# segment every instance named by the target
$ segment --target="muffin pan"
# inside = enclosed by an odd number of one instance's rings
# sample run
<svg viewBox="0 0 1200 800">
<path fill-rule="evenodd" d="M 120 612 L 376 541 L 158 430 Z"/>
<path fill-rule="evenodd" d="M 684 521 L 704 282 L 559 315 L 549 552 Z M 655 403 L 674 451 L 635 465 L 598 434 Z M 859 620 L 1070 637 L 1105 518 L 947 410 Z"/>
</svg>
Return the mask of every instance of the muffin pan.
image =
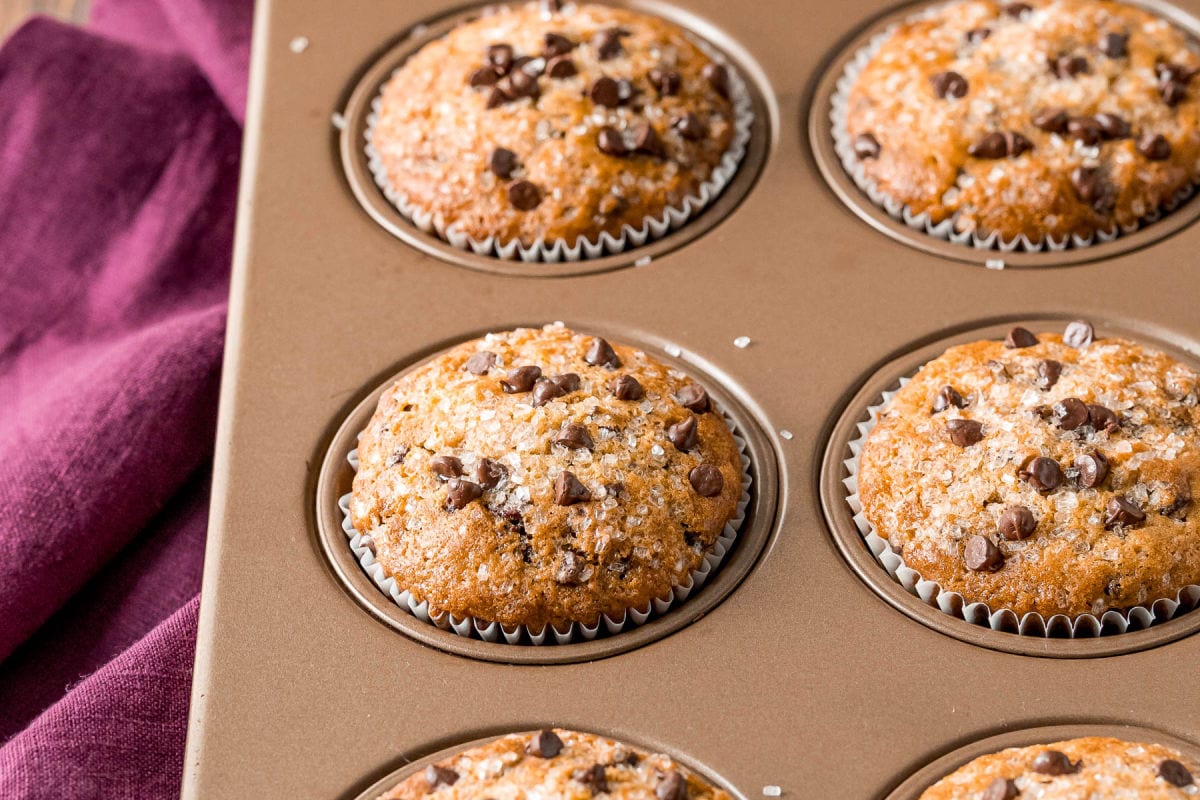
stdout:
<svg viewBox="0 0 1200 800">
<path fill-rule="evenodd" d="M 1200 654 L 1188 617 L 1121 637 L 1038 643 L 1077 657 L 1041 658 L 1001 650 L 985 628 L 961 639 L 912 617 L 864 583 L 822 508 L 822 464 L 883 369 L 917 366 L 923 349 L 1006 321 L 1081 318 L 1197 358 L 1200 328 L 1191 299 L 1200 291 L 1194 255 L 1200 242 L 1192 204 L 1131 237 L 1064 254 L 998 254 L 957 246 L 913 247 L 864 220 L 822 176 L 824 127 L 810 127 L 838 55 L 874 21 L 881 8 L 869 0 L 824 3 L 766 0 L 752 7 L 711 0 L 638 6 L 682 20 L 735 59 L 749 81 L 762 88 L 763 165 L 738 203 L 730 189 L 697 220 L 663 240 L 614 260 L 462 269 L 467 254 L 410 246 L 365 214 L 341 165 L 340 141 L 353 88 L 405 30 L 455 10 L 443 0 L 390 3 L 262 0 L 258 5 L 239 228 L 183 796 L 352 799 L 403 763 L 487 736 L 554 725 L 598 732 L 680 756 L 747 799 L 764 795 L 880 799 L 947 752 L 990 736 L 1047 725 L 1143 726 L 1193 746 L 1200 741 L 1200 706 L 1189 674 Z M 324 552 L 318 506 L 322 466 L 343 424 L 397 370 L 483 331 L 556 320 L 669 354 L 674 346 L 758 435 L 753 468 L 774 471 L 775 501 L 764 509 L 762 542 L 744 565 L 730 559 L 704 590 L 724 597 L 661 637 L 561 664 L 497 663 L 432 647 L 397 630 L 345 585 Z M 969 269 L 989 258 L 1052 265 L 1054 269 Z M 1200 0 L 1179 0 L 1180 14 L 1200 14 Z"/>
</svg>

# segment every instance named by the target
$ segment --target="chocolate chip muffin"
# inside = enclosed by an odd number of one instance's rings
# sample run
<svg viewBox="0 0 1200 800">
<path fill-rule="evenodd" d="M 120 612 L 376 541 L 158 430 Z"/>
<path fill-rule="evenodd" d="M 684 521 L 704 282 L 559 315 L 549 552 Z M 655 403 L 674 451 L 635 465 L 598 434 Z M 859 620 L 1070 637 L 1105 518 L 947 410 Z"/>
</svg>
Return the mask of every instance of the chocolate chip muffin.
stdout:
<svg viewBox="0 0 1200 800">
<path fill-rule="evenodd" d="M 1007 3 L 988 0 L 951 2 L 896 26 L 862 66 L 847 93 L 838 150 L 861 184 L 933 226 L 950 220 L 953 232 L 991 243 L 1020 241 L 1031 245 L 1081 243 L 1129 229 L 1177 201 L 1200 177 L 1200 94 L 1191 80 L 1200 67 L 1196 43 L 1182 30 L 1142 8 L 1108 0 L 1033 0 Z"/>
<path fill-rule="evenodd" d="M 743 491 L 741 454 L 728 425 L 702 386 L 643 352 L 553 325 L 494 334 L 457 346 L 403 376 L 385 392 L 358 446 L 359 465 L 350 502 L 351 523 L 367 538 L 385 572 L 434 612 L 541 631 L 548 624 L 561 631 L 575 622 L 593 626 L 603 614 L 615 621 L 688 581 L 736 511 Z"/>
<path fill-rule="evenodd" d="M 506 736 L 463 752 L 410 777 L 378 800 L 405 800 L 432 797 L 442 800 L 493 798 L 561 798 L 565 800 L 585 800 L 599 794 L 618 800 L 641 800 L 648 798 L 667 800 L 733 800 L 729 794 L 703 780 L 666 755 L 648 753 L 619 742 L 591 734 L 557 729 Z"/>
<path fill-rule="evenodd" d="M 1012 328 L 1005 341 L 981 341 L 953 347 L 926 365 L 884 406 L 861 451 L 857 489 L 866 519 L 913 570 L 970 601 L 1024 613 L 1077 615 L 1125 609 L 1176 596 L 1180 589 L 1200 582 L 1200 522 L 1191 500 L 1200 488 L 1200 375 L 1171 357 L 1131 341 L 1116 338 L 1096 339 L 1089 323 L 1076 320 L 1060 335 Z"/>
<path fill-rule="evenodd" d="M 1200 792 L 1192 775 L 1200 765 L 1170 748 L 1154 744 L 1133 743 L 1107 737 L 1088 737 L 1042 745 L 1013 748 L 977 758 L 941 780 L 921 795 L 921 800 L 962 800 L 967 797 L 982 800 L 1012 800 L 1016 798 L 1039 798 L 1043 800 L 1118 800 L 1125 798 L 1141 800 L 1179 800 L 1196 797 Z"/>
<path fill-rule="evenodd" d="M 657 236 L 705 204 L 734 170 L 735 160 L 721 167 L 736 139 L 734 98 L 744 94 L 740 78 L 693 35 L 666 20 L 622 8 L 586 3 L 543 3 L 498 6 L 423 47 L 394 74 L 383 89 L 369 136 L 378 178 L 399 198 L 401 211 L 432 218 L 432 227 L 447 239 L 462 234 L 477 243 L 555 244 L 600 243 L 604 233 L 612 250 L 628 231 L 649 232 L 647 220 L 656 220 Z"/>
</svg>

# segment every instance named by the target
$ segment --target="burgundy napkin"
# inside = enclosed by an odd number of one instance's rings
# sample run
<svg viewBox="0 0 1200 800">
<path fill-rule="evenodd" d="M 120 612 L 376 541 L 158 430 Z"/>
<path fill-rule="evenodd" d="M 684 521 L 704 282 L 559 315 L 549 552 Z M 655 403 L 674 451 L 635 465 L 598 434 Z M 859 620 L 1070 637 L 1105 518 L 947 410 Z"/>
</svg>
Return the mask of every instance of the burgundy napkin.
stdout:
<svg viewBox="0 0 1200 800">
<path fill-rule="evenodd" d="M 39 19 L 24 25 L 0 50 L 0 798 L 164 799 L 179 796 L 228 281 L 251 16 L 250 0 L 101 0 L 90 32 Z"/>
</svg>

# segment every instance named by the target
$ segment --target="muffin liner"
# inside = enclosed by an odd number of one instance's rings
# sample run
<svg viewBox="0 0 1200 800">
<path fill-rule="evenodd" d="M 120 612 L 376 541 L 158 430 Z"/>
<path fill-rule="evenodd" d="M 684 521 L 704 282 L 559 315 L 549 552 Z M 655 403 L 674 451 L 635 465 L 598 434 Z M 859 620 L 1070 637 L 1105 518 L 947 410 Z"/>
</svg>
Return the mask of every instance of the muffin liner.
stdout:
<svg viewBox="0 0 1200 800">
<path fill-rule="evenodd" d="M 685 583 L 677 584 L 661 597 L 653 598 L 642 608 L 629 608 L 619 619 L 604 615 L 592 626 L 574 622 L 563 632 L 549 624 L 536 631 L 524 625 L 507 626 L 466 616 L 459 618 L 447 612 L 434 612 L 427 601 L 418 601 L 408 590 L 400 588 L 394 578 L 386 574 L 351 522 L 349 508 L 351 492 L 338 497 L 338 505 L 342 515 L 342 529 L 359 564 L 380 590 L 398 606 L 423 621 L 467 638 L 474 636 L 485 641 L 518 645 L 526 643 L 537 645 L 564 644 L 595 639 L 603 631 L 610 635 L 638 626 L 682 603 L 703 586 L 724 560 L 737 538 L 750 498 L 749 489 L 751 481 L 746 441 L 738 432 L 735 422 L 727 415 L 723 415 L 732 432 L 742 466 L 741 494 L 733 515 L 711 548 L 706 552 L 700 565 L 690 573 Z M 353 469 L 358 470 L 357 449 L 348 454 L 347 459 Z"/>
<path fill-rule="evenodd" d="M 1159 208 L 1124 226 L 1116 225 L 1105 231 L 1098 231 L 1087 237 L 1072 235 L 1059 239 L 1049 236 L 1036 241 L 1023 234 L 1009 240 L 1002 239 L 996 230 L 982 237 L 977 231 L 955 231 L 956 213 L 936 224 L 928 212 L 919 213 L 881 189 L 875 181 L 868 177 L 862 163 L 855 155 L 847 124 L 849 94 L 862 70 L 901 24 L 935 15 L 944 8 L 946 4 L 936 4 L 900 22 L 895 23 L 873 37 L 854 54 L 836 83 L 831 99 L 830 121 L 835 151 L 845 171 L 872 203 L 911 228 L 936 238 L 985 250 L 1039 252 L 1047 251 L 1054 252 L 1113 241 L 1121 235 L 1132 233 L 1174 211 L 1194 194 L 1200 182 L 1189 184 Z"/>
<path fill-rule="evenodd" d="M 925 579 L 892 550 L 887 540 L 878 535 L 863 513 L 858 493 L 858 463 L 866 438 L 877 423 L 879 413 L 910 379 L 902 378 L 897 389 L 883 392 L 880 403 L 867 408 L 868 418 L 858 423 L 859 435 L 848 444 L 852 456 L 843 461 L 849 475 L 842 480 L 847 490 L 846 502 L 853 512 L 854 523 L 877 561 L 906 591 L 950 616 L 997 631 L 1044 638 L 1092 638 L 1148 628 L 1195 609 L 1200 603 L 1200 586 L 1188 585 L 1179 590 L 1174 599 L 1164 598 L 1125 611 L 1109 610 L 1098 616 L 1088 613 L 1072 617 L 1060 613 L 1047 617 L 1035 611 L 1020 615 L 1008 608 L 993 609 L 984 602 L 969 602 L 958 592 L 945 590 L 935 581 Z"/>
<path fill-rule="evenodd" d="M 729 146 L 706 180 L 678 206 L 667 207 L 658 217 L 648 216 L 638 229 L 626 224 L 617 237 L 603 231 L 594 242 L 580 235 L 572 246 L 564 240 L 547 241 L 541 237 L 525 247 L 518 238 L 504 243 L 494 236 L 479 240 L 457 229 L 453 223 L 448 224 L 440 213 L 424 210 L 390 184 L 385 166 L 373 143 L 373 133 L 378 120 L 383 88 L 404 66 L 399 66 L 380 87 L 380 93 L 372 100 L 371 110 L 366 119 L 365 144 L 368 166 L 379 189 L 398 211 L 421 231 L 435 234 L 453 246 L 483 256 L 528 262 L 572 262 L 614 254 L 651 242 L 682 226 L 717 198 L 735 175 L 750 142 L 755 117 L 747 85 L 737 69 L 705 42 L 689 35 L 690 40 L 712 60 L 725 66 L 729 75 L 729 94 L 734 117 L 734 132 Z"/>
</svg>

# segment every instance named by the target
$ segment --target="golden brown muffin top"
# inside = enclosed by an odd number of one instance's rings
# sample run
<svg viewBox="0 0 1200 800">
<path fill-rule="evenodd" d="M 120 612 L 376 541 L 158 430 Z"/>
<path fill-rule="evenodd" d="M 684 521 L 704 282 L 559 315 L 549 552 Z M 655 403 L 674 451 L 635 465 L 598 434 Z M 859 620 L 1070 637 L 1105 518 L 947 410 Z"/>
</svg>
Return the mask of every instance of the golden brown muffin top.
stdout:
<svg viewBox="0 0 1200 800">
<path fill-rule="evenodd" d="M 728 68 L 713 61 L 681 27 L 659 18 L 621 8 L 573 2 L 551 12 L 542 3 L 498 7 L 425 46 L 399 69 L 384 87 L 372 139 L 393 188 L 414 205 L 479 241 L 495 235 L 502 243 L 564 240 L 572 246 L 580 236 L 595 243 L 603 231 L 618 238 L 625 224 L 639 230 L 647 217 L 661 218 L 667 208 L 679 208 L 710 176 L 734 138 L 734 120 Z"/>
<path fill-rule="evenodd" d="M 1200 765 L 1172 749 L 1160 745 L 1135 743 L 1104 737 L 1088 737 L 1042 745 L 1012 748 L 977 758 L 941 780 L 921 795 L 921 800 L 1091 800 L 1180 800 L 1200 795 L 1192 776 Z"/>
<path fill-rule="evenodd" d="M 862 450 L 857 487 L 867 520 L 916 572 L 969 600 L 1024 613 L 1080 615 L 1147 604 L 1200 581 L 1200 530 L 1191 499 L 1200 491 L 1198 373 L 1163 353 L 1117 337 L 1092 340 L 1091 326 L 1080 321 L 1063 336 L 1014 328 L 1006 342 L 984 341 L 955 346 L 924 366 L 884 407 Z"/>
<path fill-rule="evenodd" d="M 360 442 L 350 512 L 355 528 L 372 539 L 378 562 L 404 588 L 439 611 L 540 631 L 544 624 L 595 623 L 603 613 L 615 619 L 686 582 L 734 514 L 742 492 L 741 457 L 729 427 L 704 390 L 685 375 L 639 350 L 553 326 L 491 334 L 455 347 L 401 377 L 384 394 Z"/>
<path fill-rule="evenodd" d="M 1159 209 L 1200 178 L 1200 96 L 1192 77 L 1200 68 L 1195 42 L 1177 27 L 1141 8 L 1107 0 L 1030 0 L 1027 4 L 971 0 L 951 3 L 897 26 L 861 71 L 848 95 L 846 128 L 860 166 L 884 194 L 937 222 L 956 215 L 955 230 L 998 234 L 1006 242 L 1024 234 L 1035 243 L 1047 236 L 1059 241 L 1131 225 Z"/>
<path fill-rule="evenodd" d="M 698 777 L 666 755 L 649 753 L 601 736 L 559 729 L 527 734 L 512 734 L 463 752 L 411 776 L 378 800 L 405 800 L 428 797 L 438 800 L 522 800 L 526 798 L 554 798 L 564 800 L 587 800 L 599 794 L 614 800 L 731 800 L 730 795 Z"/>
</svg>

